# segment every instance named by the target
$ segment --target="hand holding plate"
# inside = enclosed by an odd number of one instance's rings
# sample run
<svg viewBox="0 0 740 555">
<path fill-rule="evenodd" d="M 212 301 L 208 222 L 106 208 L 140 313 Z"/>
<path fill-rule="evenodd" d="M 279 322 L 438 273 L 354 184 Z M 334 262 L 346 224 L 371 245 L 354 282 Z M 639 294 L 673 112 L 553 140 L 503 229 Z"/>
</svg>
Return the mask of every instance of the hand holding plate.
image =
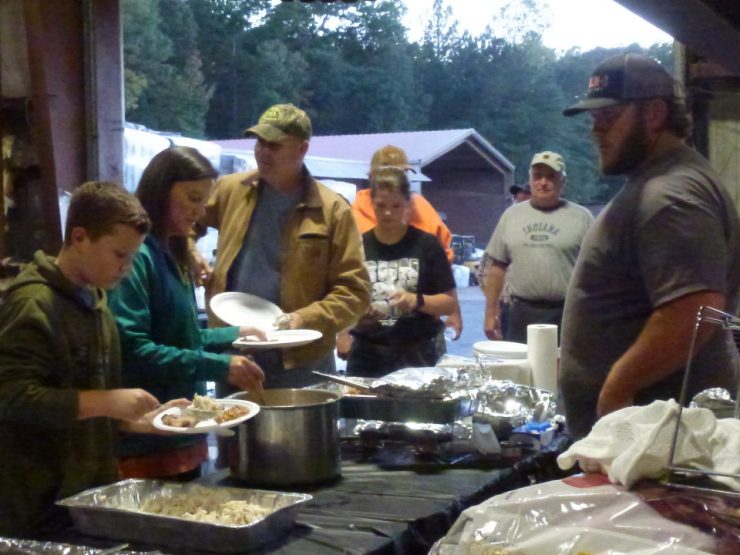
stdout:
<svg viewBox="0 0 740 555">
<path fill-rule="evenodd" d="M 251 336 L 255 336 L 261 341 L 268 340 L 265 331 L 255 326 L 241 326 L 239 329 L 239 337 Z"/>
</svg>

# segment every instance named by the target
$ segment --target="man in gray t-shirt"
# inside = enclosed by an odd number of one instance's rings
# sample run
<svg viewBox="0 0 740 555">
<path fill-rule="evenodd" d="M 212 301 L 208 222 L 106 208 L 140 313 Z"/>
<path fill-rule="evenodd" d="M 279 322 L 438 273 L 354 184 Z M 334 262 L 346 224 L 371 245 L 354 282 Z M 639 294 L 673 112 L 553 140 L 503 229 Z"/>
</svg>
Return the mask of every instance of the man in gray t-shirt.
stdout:
<svg viewBox="0 0 740 555">
<path fill-rule="evenodd" d="M 487 246 L 486 253 L 491 259 L 491 264 L 486 273 L 484 291 L 486 298 L 484 330 L 489 339 L 501 339 L 500 299 L 505 281 L 510 297 L 507 331 L 504 339 L 524 343 L 527 339 L 527 325 L 536 323 L 560 325 L 567 286 L 577 258 L 583 238 L 593 219 L 589 211 L 583 207 L 560 198 L 565 180 L 565 162 L 559 154 L 549 151 L 536 154 L 531 161 L 530 174 L 531 199 L 509 207 L 501 217 Z"/>
<path fill-rule="evenodd" d="M 605 175 L 626 175 L 629 179 L 596 220 L 584 242 L 567 295 L 563 324 L 560 382 L 569 432 L 576 438 L 585 436 L 599 417 L 627 406 L 679 397 L 699 307 L 708 306 L 734 313 L 740 276 L 740 227 L 735 207 L 706 160 L 683 144 L 691 123 L 672 77 L 656 62 L 642 55 L 628 54 L 609 58 L 597 67 L 590 80 L 587 98 L 565 111 L 565 116 L 589 110 L 593 118 L 593 133 L 599 149 L 601 169 Z M 689 396 L 708 387 L 726 387 L 734 394 L 737 382 L 737 351 L 728 332 L 709 324 L 700 326 L 688 389 Z"/>
</svg>

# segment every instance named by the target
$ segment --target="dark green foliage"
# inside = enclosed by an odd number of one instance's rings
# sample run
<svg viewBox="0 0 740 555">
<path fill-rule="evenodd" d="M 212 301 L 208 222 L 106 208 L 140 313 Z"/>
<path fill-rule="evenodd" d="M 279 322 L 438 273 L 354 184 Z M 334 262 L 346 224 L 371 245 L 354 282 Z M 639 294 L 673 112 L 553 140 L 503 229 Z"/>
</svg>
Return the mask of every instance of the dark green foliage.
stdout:
<svg viewBox="0 0 740 555">
<path fill-rule="evenodd" d="M 621 184 L 621 179 L 604 179 L 598 174 L 598 156 L 590 138 L 590 117 L 564 118 L 560 111 L 585 91 L 589 73 L 603 58 L 626 50 L 646 52 L 672 68 L 672 45 L 654 45 L 646 50 L 635 44 L 625 49 L 573 50 L 559 56 L 541 42 L 544 23 L 538 9 L 541 0 L 511 0 L 483 33 L 475 37 L 460 31 L 450 9 L 437 0 L 421 41 L 411 43 L 401 22 L 405 9 L 400 0 L 383 0 L 348 2 L 284 2 L 259 0 L 122 0 L 127 120 L 154 128 L 214 139 L 237 138 L 271 103 L 294 102 L 310 114 L 316 134 L 341 134 L 464 128 L 474 128 L 516 165 L 516 182 L 525 181 L 532 153 L 543 150 L 556 150 L 565 156 L 568 167 L 568 197 L 579 202 L 605 202 Z"/>
</svg>

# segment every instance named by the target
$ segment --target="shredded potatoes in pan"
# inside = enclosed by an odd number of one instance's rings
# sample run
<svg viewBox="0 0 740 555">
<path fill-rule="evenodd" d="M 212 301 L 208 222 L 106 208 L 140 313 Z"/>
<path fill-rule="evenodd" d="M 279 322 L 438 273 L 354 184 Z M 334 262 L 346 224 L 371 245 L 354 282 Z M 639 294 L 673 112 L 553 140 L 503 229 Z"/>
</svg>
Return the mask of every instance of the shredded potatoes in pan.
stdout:
<svg viewBox="0 0 740 555">
<path fill-rule="evenodd" d="M 248 525 L 268 515 L 272 510 L 245 501 L 230 499 L 228 495 L 198 487 L 193 487 L 188 493 L 178 494 L 171 497 L 157 497 L 148 499 L 143 503 L 141 510 L 148 513 L 181 518 L 202 522 L 225 525 Z"/>
</svg>

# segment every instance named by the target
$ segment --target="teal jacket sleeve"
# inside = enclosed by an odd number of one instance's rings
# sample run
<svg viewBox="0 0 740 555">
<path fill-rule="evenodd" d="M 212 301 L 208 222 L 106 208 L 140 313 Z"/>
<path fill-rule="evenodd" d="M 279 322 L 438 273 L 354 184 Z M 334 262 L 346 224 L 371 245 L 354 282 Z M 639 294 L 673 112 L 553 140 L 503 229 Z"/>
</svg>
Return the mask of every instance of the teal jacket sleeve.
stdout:
<svg viewBox="0 0 740 555">
<path fill-rule="evenodd" d="M 110 294 L 109 302 L 119 328 L 125 373 L 129 382 L 138 375 L 146 382 L 179 383 L 208 380 L 225 381 L 230 363 L 230 356 L 206 351 L 202 341 L 194 310 L 194 303 L 187 288 L 175 280 L 163 281 L 161 275 L 157 275 L 153 260 L 143 250 L 136 257 L 132 270 Z M 167 316 L 153 317 L 154 310 Z M 233 329 L 234 340 L 238 332 Z M 162 283 L 167 284 L 163 291 Z M 167 268 L 160 268 L 163 273 Z"/>
<path fill-rule="evenodd" d="M 216 350 L 222 350 L 231 346 L 231 345 L 239 336 L 239 327 L 229 326 L 228 327 L 224 327 L 208 329 L 201 329 L 200 332 L 201 341 L 205 348 Z"/>
</svg>

